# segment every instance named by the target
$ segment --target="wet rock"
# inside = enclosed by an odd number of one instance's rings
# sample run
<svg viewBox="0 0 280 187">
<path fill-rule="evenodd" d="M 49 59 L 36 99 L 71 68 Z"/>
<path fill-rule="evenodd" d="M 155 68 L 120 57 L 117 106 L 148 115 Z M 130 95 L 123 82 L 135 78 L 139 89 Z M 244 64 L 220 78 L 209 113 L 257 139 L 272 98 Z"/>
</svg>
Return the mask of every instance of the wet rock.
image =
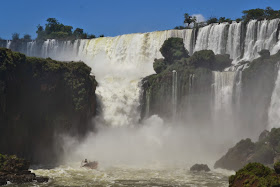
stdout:
<svg viewBox="0 0 280 187">
<path fill-rule="evenodd" d="M 205 164 L 197 164 L 193 165 L 190 169 L 190 171 L 200 172 L 201 171 L 209 172 L 210 171 L 209 167 Z"/>
<path fill-rule="evenodd" d="M 49 178 L 45 176 L 38 176 L 37 178 L 36 176 L 36 181 L 39 183 L 48 182 Z"/>
<path fill-rule="evenodd" d="M 259 135 L 259 137 L 258 141 L 262 141 L 263 140 L 269 136 L 269 131 L 265 130 Z"/>
<path fill-rule="evenodd" d="M 1 155 L 0 153 L 0 185 L 4 185 L 7 184 L 7 180 L 8 181 L 12 183 L 19 184 L 25 183 L 32 182 L 36 180 L 40 183 L 43 182 L 48 182 L 48 177 L 36 177 L 36 175 L 27 169 L 29 169 L 29 162 L 23 159 L 18 158 L 15 156 Z"/>
<path fill-rule="evenodd" d="M 6 185 L 7 184 L 7 180 L 3 177 L 0 177 L 0 187 L 2 185 Z"/>
<path fill-rule="evenodd" d="M 274 169 L 277 174 L 280 174 L 280 162 L 276 162 L 274 165 Z"/>
<path fill-rule="evenodd" d="M 228 152 L 215 163 L 214 168 L 219 168 L 231 170 L 235 170 L 236 171 L 241 168 L 248 163 L 249 158 L 253 155 L 255 148 L 255 144 L 250 140 L 252 139 L 245 139 L 247 140 L 242 140 L 236 144 L 233 148 L 229 149 Z"/>
<path fill-rule="evenodd" d="M 8 181 L 10 181 L 12 183 L 20 184 L 29 182 L 33 182 L 34 179 L 35 181 L 35 177 L 36 177 L 34 173 L 26 174 L 21 174 L 17 173 L 15 174 L 11 174 L 7 176 Z"/>
</svg>

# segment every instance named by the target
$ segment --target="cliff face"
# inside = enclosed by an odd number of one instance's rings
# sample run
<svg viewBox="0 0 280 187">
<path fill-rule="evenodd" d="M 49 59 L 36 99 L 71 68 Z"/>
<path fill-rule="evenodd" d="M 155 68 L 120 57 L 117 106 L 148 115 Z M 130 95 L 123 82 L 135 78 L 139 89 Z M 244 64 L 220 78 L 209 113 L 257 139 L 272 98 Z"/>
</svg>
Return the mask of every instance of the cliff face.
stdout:
<svg viewBox="0 0 280 187">
<path fill-rule="evenodd" d="M 176 116 L 181 118 L 188 115 L 188 119 L 192 118 L 194 120 L 203 120 L 202 118 L 194 117 L 197 115 L 204 114 L 210 118 L 210 111 L 205 111 L 210 108 L 211 93 L 211 89 L 212 73 L 210 69 L 204 68 L 200 68 L 196 69 L 185 67 L 175 68 L 176 74 L 173 73 L 171 69 L 168 71 L 158 74 L 152 75 L 147 77 L 142 80 L 142 91 L 143 89 L 142 100 L 141 117 L 144 118 L 156 114 L 163 118 L 170 119 L 172 118 L 174 110 L 176 110 Z M 174 79 L 177 79 L 175 83 Z M 174 93 L 174 88 L 176 90 Z M 186 110 L 189 112 L 184 112 Z"/>
<path fill-rule="evenodd" d="M 91 120 L 95 113 L 96 109 L 95 89 L 97 84 L 94 77 L 90 75 L 91 69 L 82 62 L 60 62 L 49 59 L 31 58 L 19 53 L 13 52 L 11 50 L 0 48 L 0 145 L 0 152 L 7 154 L 14 154 L 27 159 L 34 163 L 46 163 L 58 161 L 59 157 L 63 152 L 59 139 L 59 135 L 63 134 L 67 134 L 72 136 L 81 137 L 91 128 Z"/>
</svg>

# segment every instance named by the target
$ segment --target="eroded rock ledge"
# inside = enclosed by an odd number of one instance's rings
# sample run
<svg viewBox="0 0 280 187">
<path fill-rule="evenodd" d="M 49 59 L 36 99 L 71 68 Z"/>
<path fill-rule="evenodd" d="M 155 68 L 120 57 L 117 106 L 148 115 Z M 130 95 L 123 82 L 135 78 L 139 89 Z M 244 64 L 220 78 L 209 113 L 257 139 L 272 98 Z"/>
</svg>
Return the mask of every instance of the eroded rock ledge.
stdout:
<svg viewBox="0 0 280 187">
<path fill-rule="evenodd" d="M 37 176 L 29 170 L 30 162 L 26 160 L 17 157 L 13 155 L 14 156 L 2 155 L 0 153 L 0 185 L 6 185 L 8 181 L 12 183 L 20 184 L 25 183 L 37 181 L 38 183 L 48 182 L 49 178 L 44 176 Z"/>
</svg>

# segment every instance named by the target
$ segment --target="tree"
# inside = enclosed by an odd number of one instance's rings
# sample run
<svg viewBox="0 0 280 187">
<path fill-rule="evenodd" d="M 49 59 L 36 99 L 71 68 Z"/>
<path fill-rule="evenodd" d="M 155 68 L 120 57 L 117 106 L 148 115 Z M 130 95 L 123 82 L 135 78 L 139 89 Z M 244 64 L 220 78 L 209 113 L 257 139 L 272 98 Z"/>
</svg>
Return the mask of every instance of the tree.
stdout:
<svg viewBox="0 0 280 187">
<path fill-rule="evenodd" d="M 104 37 L 104 35 L 102 34 L 98 37 Z"/>
<path fill-rule="evenodd" d="M 93 34 L 91 34 L 87 36 L 88 39 L 92 39 L 97 37 Z"/>
<path fill-rule="evenodd" d="M 176 60 L 178 60 L 182 58 L 187 58 L 189 57 L 188 52 L 185 48 L 184 46 L 183 39 L 181 38 L 172 38 L 174 37 L 167 39 L 164 43 L 160 49 L 160 51 L 163 56 L 164 57 L 167 64 L 171 64 L 172 63 Z"/>
<path fill-rule="evenodd" d="M 207 21 L 207 23 L 208 25 L 214 23 L 218 23 L 218 19 L 215 17 L 210 17 Z"/>
<path fill-rule="evenodd" d="M 73 34 L 77 39 L 82 37 L 83 33 L 83 29 L 79 28 L 76 28 L 73 33 Z"/>
<path fill-rule="evenodd" d="M 18 33 L 13 33 L 12 36 L 12 40 L 15 41 L 19 40 L 19 38 L 20 34 Z"/>
<path fill-rule="evenodd" d="M 28 42 L 32 40 L 31 37 L 31 35 L 27 34 L 25 34 L 23 38 L 24 41 L 28 41 Z"/>
<path fill-rule="evenodd" d="M 193 17 L 188 14 L 189 13 L 185 13 L 184 16 L 184 23 L 187 24 L 188 24 L 188 27 L 191 23 L 195 23 L 196 21 L 196 17 L 195 16 Z"/>
<path fill-rule="evenodd" d="M 261 20 L 265 19 L 266 15 L 265 17 L 265 11 L 262 9 L 257 8 L 257 9 L 244 10 L 242 13 L 245 14 L 242 17 L 242 18 L 245 22 L 246 23 L 250 21 L 251 20 Z"/>
</svg>

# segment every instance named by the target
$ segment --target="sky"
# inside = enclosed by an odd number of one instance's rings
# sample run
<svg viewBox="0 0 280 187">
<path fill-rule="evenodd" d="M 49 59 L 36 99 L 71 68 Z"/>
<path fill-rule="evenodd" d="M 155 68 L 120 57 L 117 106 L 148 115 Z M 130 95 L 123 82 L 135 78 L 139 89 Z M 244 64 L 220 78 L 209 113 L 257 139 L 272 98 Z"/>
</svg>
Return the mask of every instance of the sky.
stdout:
<svg viewBox="0 0 280 187">
<path fill-rule="evenodd" d="M 0 37 L 4 39 L 11 39 L 12 33 L 20 33 L 20 38 L 25 34 L 30 34 L 34 40 L 36 37 L 37 24 L 46 25 L 46 18 L 56 18 L 61 23 L 75 27 L 83 28 L 84 32 L 98 36 L 102 34 L 106 36 L 115 36 L 124 34 L 144 32 L 148 32 L 171 29 L 176 26 L 183 25 L 184 13 L 188 13 L 191 15 L 199 15 L 200 19 L 212 17 L 223 17 L 235 19 L 241 17 L 243 10 L 258 8 L 265 8 L 269 6 L 276 10 L 280 10 L 280 0 L 23 0 L 0 0 L 1 9 L 0 14 Z"/>
</svg>

